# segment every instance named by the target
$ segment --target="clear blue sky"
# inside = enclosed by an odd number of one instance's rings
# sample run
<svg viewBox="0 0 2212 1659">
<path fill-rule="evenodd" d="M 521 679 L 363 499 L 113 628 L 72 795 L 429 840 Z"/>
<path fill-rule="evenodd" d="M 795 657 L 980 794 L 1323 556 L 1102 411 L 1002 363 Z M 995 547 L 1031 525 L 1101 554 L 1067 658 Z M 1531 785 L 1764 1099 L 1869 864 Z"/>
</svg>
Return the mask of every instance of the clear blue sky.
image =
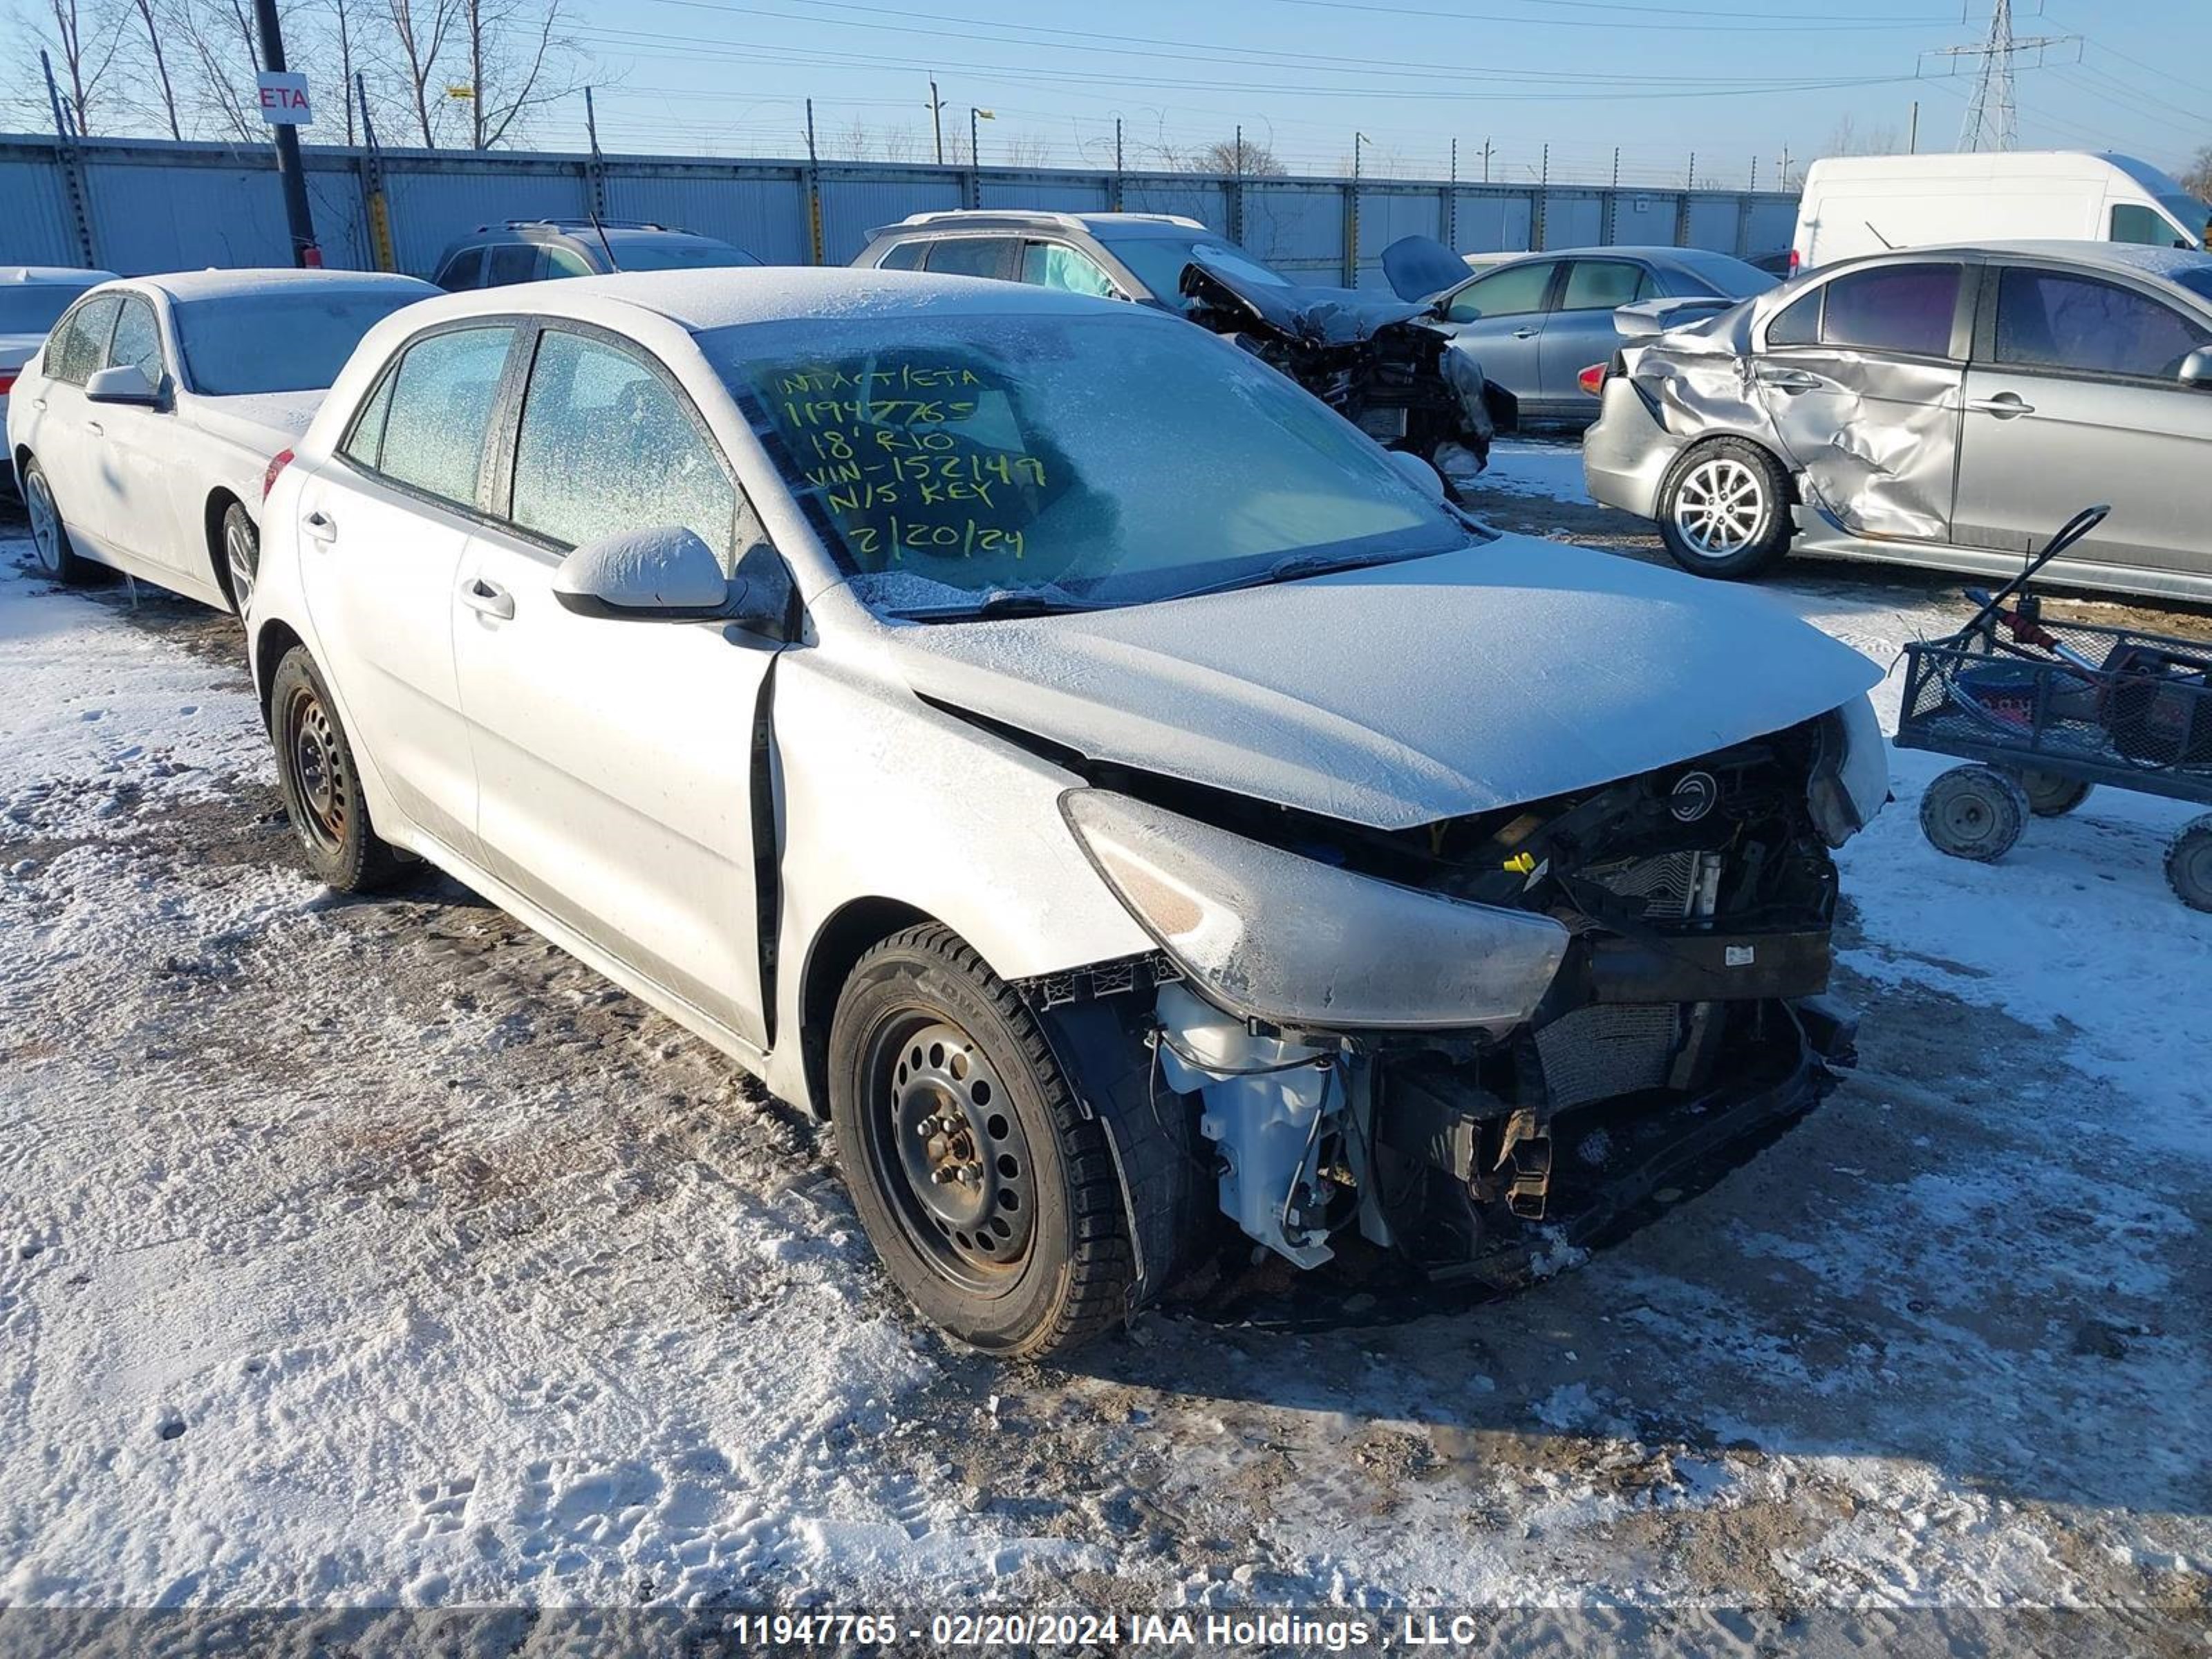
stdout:
<svg viewBox="0 0 2212 1659">
<path fill-rule="evenodd" d="M 1988 0 L 573 0 L 577 41 L 616 83 L 599 95 L 605 149 L 791 155 L 803 147 L 803 98 L 811 94 L 826 153 L 845 153 L 858 121 L 878 155 L 887 132 L 904 130 L 907 159 L 927 160 L 932 148 L 927 79 L 937 74 L 949 137 L 964 133 L 971 104 L 996 112 L 981 129 L 983 158 L 1109 162 L 1117 112 L 1133 167 L 1159 146 L 1227 139 L 1238 122 L 1297 171 L 1337 172 L 1361 131 L 1370 171 L 1443 175 L 1455 137 L 1462 176 L 1480 177 L 1486 140 L 1492 178 L 1532 178 L 1547 143 L 1553 178 L 1603 177 L 1619 145 L 1624 183 L 1679 179 L 1694 150 L 1700 180 L 1771 183 L 1786 146 L 1794 166 L 1831 148 L 1848 119 L 1863 148 L 1902 147 L 1916 99 L 1921 149 L 1954 148 L 1974 69 L 1933 56 L 1933 50 L 1982 40 Z M 2016 0 L 2015 35 L 2077 37 L 2020 62 L 2016 88 L 2021 148 L 2118 148 L 2172 169 L 2212 140 L 2212 3 L 2193 0 Z M 581 136 L 580 110 L 548 114 L 538 140 L 562 147 Z"/>
</svg>

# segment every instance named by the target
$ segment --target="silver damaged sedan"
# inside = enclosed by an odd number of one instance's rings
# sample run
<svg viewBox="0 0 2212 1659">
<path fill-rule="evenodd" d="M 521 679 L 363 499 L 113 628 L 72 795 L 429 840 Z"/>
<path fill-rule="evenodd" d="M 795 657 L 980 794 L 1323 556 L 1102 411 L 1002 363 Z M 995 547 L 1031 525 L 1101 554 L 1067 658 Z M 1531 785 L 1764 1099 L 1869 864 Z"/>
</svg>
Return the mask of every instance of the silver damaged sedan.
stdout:
<svg viewBox="0 0 2212 1659">
<path fill-rule="evenodd" d="M 1585 480 L 1596 501 L 1654 520 L 1676 562 L 1700 574 L 1744 578 L 1769 568 L 1789 550 L 2010 577 L 2026 553 L 2087 504 L 2112 502 L 2112 516 L 2047 569 L 2053 583 L 2212 601 L 2212 524 L 2201 481 L 2212 464 L 2212 254 L 2136 246 L 2052 242 L 1895 252 L 1825 268 L 1709 320 L 1660 334 L 1616 355 L 1601 389 L 1602 414 L 1583 444 Z"/>
<path fill-rule="evenodd" d="M 892 1281 L 928 1317 L 975 1347 L 1017 1358 L 1065 1350 L 1117 1323 L 1224 1243 L 1314 1267 L 1339 1251 L 1394 1251 L 1394 1273 L 1509 1272 L 1546 1229 L 1595 1227 L 1722 1137 L 1802 1113 L 1850 1046 L 1850 1020 L 1825 1002 L 1838 846 L 1887 796 L 1869 661 L 1749 595 L 1601 555 L 1497 535 L 1449 506 L 1426 464 L 1389 452 L 1248 353 L 1160 313 L 1015 284 L 890 271 L 769 270 L 606 276 L 428 300 L 368 337 L 270 489 L 248 638 L 292 823 L 310 868 L 347 891 L 398 879 L 403 848 L 452 872 L 831 1123 L 854 1204 Z M 1609 1158 L 1553 1167 L 1553 1139 L 1602 1126 Z"/>
</svg>

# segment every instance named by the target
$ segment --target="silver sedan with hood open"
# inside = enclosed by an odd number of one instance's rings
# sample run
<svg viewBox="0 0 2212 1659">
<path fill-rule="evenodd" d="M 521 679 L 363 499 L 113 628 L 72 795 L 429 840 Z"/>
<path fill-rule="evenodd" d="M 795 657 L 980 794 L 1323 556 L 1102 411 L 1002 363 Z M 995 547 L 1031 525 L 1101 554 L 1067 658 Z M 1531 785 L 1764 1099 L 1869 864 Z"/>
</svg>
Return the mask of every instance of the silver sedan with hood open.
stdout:
<svg viewBox="0 0 2212 1659">
<path fill-rule="evenodd" d="M 1840 846 L 1887 799 L 1884 747 L 1866 699 L 1874 665 L 1765 601 L 1607 556 L 1498 535 L 1449 505 L 1426 464 L 1390 453 L 1247 353 L 1158 312 L 1008 284 L 898 273 L 807 270 L 604 277 L 428 301 L 370 336 L 272 489 L 250 637 L 289 811 L 310 865 L 344 889 L 391 878 L 398 847 L 443 866 L 831 1121 L 857 1210 L 893 1279 L 926 1314 L 971 1344 L 1013 1357 L 1061 1351 L 1127 1317 L 1231 1231 L 1304 1267 L 1347 1249 L 1395 1251 L 1414 1271 L 1511 1273 L 1536 1223 L 1594 1225 L 1698 1152 L 1812 1106 L 1850 1042 L 1850 1021 L 1824 1003 Z M 1603 1127 L 1605 1157 L 1553 1170 L 1554 1139 Z"/>
</svg>

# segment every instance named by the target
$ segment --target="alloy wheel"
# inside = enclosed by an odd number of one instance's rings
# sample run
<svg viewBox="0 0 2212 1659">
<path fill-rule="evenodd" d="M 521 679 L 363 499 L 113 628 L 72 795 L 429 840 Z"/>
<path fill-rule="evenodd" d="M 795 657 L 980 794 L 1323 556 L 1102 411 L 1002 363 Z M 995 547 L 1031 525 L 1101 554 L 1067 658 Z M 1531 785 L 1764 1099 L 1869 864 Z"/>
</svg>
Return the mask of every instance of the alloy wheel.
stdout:
<svg viewBox="0 0 2212 1659">
<path fill-rule="evenodd" d="M 234 512 L 226 519 L 223 532 L 224 553 L 236 612 L 242 619 L 249 610 L 255 586 L 258 550 L 252 529 Z"/>
<path fill-rule="evenodd" d="M 1700 461 L 1685 475 L 1676 490 L 1672 516 L 1674 526 L 1693 553 L 1717 559 L 1736 554 L 1753 544 L 1765 528 L 1769 509 L 1765 483 L 1755 470 L 1742 461 L 1723 455 Z"/>
<path fill-rule="evenodd" d="M 64 532 L 57 508 L 42 471 L 33 471 L 27 481 L 26 503 L 33 545 L 42 574 L 58 579 L 64 555 Z"/>
</svg>

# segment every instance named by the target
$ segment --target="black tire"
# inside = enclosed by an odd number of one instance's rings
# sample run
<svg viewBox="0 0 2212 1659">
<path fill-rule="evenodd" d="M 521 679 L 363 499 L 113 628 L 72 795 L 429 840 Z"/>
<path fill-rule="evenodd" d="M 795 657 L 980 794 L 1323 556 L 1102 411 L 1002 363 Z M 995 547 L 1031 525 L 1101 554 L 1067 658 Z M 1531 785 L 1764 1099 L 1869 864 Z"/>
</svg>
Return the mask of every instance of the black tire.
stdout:
<svg viewBox="0 0 2212 1659">
<path fill-rule="evenodd" d="M 242 505 L 234 501 L 228 506 L 221 522 L 218 580 L 230 597 L 234 613 L 243 621 L 249 608 L 258 574 L 258 527 Z"/>
<path fill-rule="evenodd" d="M 1919 816 L 1924 836 L 1940 852 L 1972 861 L 1990 862 L 2002 857 L 2015 844 L 2030 814 L 2029 799 L 2019 781 L 2005 770 L 1976 763 L 1955 768 L 1935 779 L 1922 799 Z"/>
<path fill-rule="evenodd" d="M 94 580 L 101 568 L 76 553 L 47 479 L 35 458 L 27 458 L 21 469 L 21 491 L 32 532 L 31 538 L 38 569 L 50 580 L 64 586 L 78 586 Z"/>
<path fill-rule="evenodd" d="M 2212 913 L 2212 814 L 2204 814 L 2185 824 L 2171 842 L 2164 861 L 2169 884 L 2184 903 L 2198 911 Z"/>
<path fill-rule="evenodd" d="M 2073 811 L 2092 793 L 2094 786 L 2089 782 L 2033 769 L 2019 769 L 2013 771 L 2027 798 L 2031 812 L 2037 817 L 2059 817 Z"/>
<path fill-rule="evenodd" d="M 1076 1349 L 1127 1316 L 1136 1274 L 1122 1183 L 1102 1124 L 1081 1110 L 1069 1080 L 1030 1011 L 956 934 L 939 926 L 910 927 L 878 944 L 858 962 L 840 994 L 830 1035 L 829 1097 L 841 1164 L 860 1219 L 892 1280 L 927 1317 L 962 1342 L 1006 1358 L 1035 1359 Z"/>
<path fill-rule="evenodd" d="M 402 868 L 396 851 L 376 835 L 370 821 L 355 757 L 327 686 L 305 647 L 294 647 L 279 663 L 272 682 L 268 720 L 288 813 L 313 873 L 331 888 L 344 893 L 373 892 L 391 884 Z"/>
<path fill-rule="evenodd" d="M 1663 545 L 1679 566 L 1697 574 L 1730 580 L 1754 577 L 1775 565 L 1786 553 L 1794 532 L 1789 479 L 1778 461 L 1758 446 L 1736 439 L 1722 439 L 1693 447 L 1675 462 L 1662 484 L 1659 499 L 1659 528 Z"/>
</svg>

